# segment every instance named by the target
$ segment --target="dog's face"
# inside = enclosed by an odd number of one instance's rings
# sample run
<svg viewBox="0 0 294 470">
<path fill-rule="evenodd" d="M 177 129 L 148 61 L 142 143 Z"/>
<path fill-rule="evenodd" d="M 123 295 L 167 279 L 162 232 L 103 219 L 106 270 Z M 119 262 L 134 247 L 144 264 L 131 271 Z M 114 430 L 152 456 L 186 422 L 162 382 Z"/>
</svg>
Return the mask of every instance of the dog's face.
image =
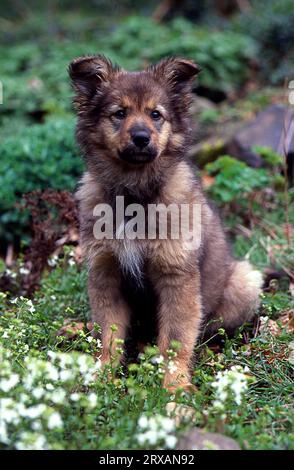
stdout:
<svg viewBox="0 0 294 470">
<path fill-rule="evenodd" d="M 182 59 L 167 59 L 162 61 L 157 65 L 141 72 L 127 72 L 115 66 L 103 56 L 93 56 L 75 59 L 70 65 L 69 72 L 77 95 L 76 100 L 81 126 L 80 138 L 82 144 L 92 155 L 99 154 L 98 150 L 102 151 L 112 158 L 118 159 L 129 165 L 141 165 L 150 163 L 164 153 L 170 145 L 176 146 L 181 144 L 182 127 L 186 125 L 185 119 L 189 105 L 189 94 L 193 78 L 198 73 L 199 69 L 193 62 Z"/>
</svg>

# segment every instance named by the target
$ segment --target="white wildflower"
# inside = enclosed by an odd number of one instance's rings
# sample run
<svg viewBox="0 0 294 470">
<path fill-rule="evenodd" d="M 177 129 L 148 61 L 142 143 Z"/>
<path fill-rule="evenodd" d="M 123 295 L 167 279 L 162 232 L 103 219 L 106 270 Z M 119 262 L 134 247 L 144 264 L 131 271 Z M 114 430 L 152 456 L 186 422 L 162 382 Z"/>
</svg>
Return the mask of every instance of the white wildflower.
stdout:
<svg viewBox="0 0 294 470">
<path fill-rule="evenodd" d="M 5 423 L 3 419 L 0 419 L 0 442 L 5 444 L 9 444 L 9 440 L 8 436 L 6 423 Z"/>
<path fill-rule="evenodd" d="M 148 426 L 148 422 L 149 422 L 147 417 L 144 415 L 143 415 L 139 418 L 138 422 L 138 426 L 142 429 L 146 429 Z"/>
<path fill-rule="evenodd" d="M 175 427 L 174 421 L 172 419 L 163 417 L 161 420 L 160 424 L 164 431 L 169 432 L 173 431 Z"/>
<path fill-rule="evenodd" d="M 63 370 L 61 371 L 60 371 L 59 375 L 60 379 L 62 382 L 66 382 L 73 378 L 73 374 L 71 370 Z"/>
<path fill-rule="evenodd" d="M 21 268 L 20 266 L 19 273 L 23 275 L 27 275 L 31 272 L 30 271 L 29 269 L 22 266 Z"/>
<path fill-rule="evenodd" d="M 174 448 L 177 442 L 177 440 L 176 436 L 172 435 L 167 435 L 165 439 L 165 443 L 166 447 L 170 449 Z"/>
<path fill-rule="evenodd" d="M 31 423 L 31 428 L 35 431 L 41 431 L 42 429 L 42 423 L 38 420 L 36 420 Z"/>
<path fill-rule="evenodd" d="M 20 415 L 23 417 L 27 418 L 32 419 L 38 418 L 43 415 L 43 414 L 46 410 L 46 405 L 42 404 L 38 404 L 38 405 L 26 408 L 24 407 L 18 410 Z"/>
<path fill-rule="evenodd" d="M 1 420 L 2 421 L 6 423 L 18 424 L 19 420 L 19 414 L 15 407 L 16 403 L 10 398 L 1 398 L 0 400 Z"/>
<path fill-rule="evenodd" d="M 50 391 L 54 390 L 54 386 L 53 385 L 49 383 L 50 384 L 46 384 L 45 386 L 48 391 Z"/>
<path fill-rule="evenodd" d="M 158 433 L 154 430 L 151 429 L 143 434 L 138 435 L 138 442 L 141 444 L 147 444 L 154 445 L 157 443 L 158 439 Z"/>
<path fill-rule="evenodd" d="M 95 408 L 97 404 L 97 397 L 95 393 L 90 393 L 87 398 L 88 398 L 88 403 L 91 408 Z"/>
<path fill-rule="evenodd" d="M 56 412 L 53 412 L 50 416 L 48 420 L 48 421 L 47 425 L 49 429 L 61 428 L 63 427 L 63 423 L 60 414 Z"/>
<path fill-rule="evenodd" d="M 84 355 L 80 355 L 78 358 L 77 362 L 80 370 L 80 373 L 83 374 L 87 373 L 89 369 L 88 364 L 88 358 Z"/>
<path fill-rule="evenodd" d="M 48 449 L 48 444 L 44 436 L 35 433 L 27 432 L 22 432 L 20 436 L 20 441 L 16 442 L 15 446 L 17 450 L 44 450 Z"/>
<path fill-rule="evenodd" d="M 158 365 L 163 363 L 164 361 L 164 357 L 161 355 L 154 357 L 152 361 L 153 363 L 158 364 Z"/>
<path fill-rule="evenodd" d="M 240 405 L 242 401 L 242 397 L 248 387 L 248 377 L 244 373 L 250 370 L 247 368 L 243 369 L 239 366 L 234 366 L 229 370 L 222 371 L 217 373 L 216 377 L 216 381 L 211 384 L 216 390 L 216 399 L 214 402 L 214 407 L 220 409 L 224 407 L 224 404 L 228 398 L 230 394 L 237 405 Z"/>
<path fill-rule="evenodd" d="M 48 378 L 53 381 L 57 381 L 59 377 L 58 371 L 56 367 L 54 367 L 51 363 L 47 363 L 46 366 L 46 370 Z"/>
<path fill-rule="evenodd" d="M 63 404 L 66 396 L 66 391 L 61 388 L 57 388 L 59 389 L 54 390 L 51 395 L 50 398 L 53 403 L 58 404 Z"/>
<path fill-rule="evenodd" d="M 32 302 L 31 300 L 27 300 L 26 304 L 29 308 L 27 309 L 31 312 L 29 313 L 34 313 L 35 311 L 35 307 L 34 307 Z"/>
<path fill-rule="evenodd" d="M 17 275 L 17 274 L 9 269 L 6 269 L 6 275 L 9 276 L 13 279 L 15 279 Z"/>
<path fill-rule="evenodd" d="M 177 366 L 175 362 L 171 360 L 170 359 L 167 366 L 170 373 L 170 374 L 174 374 L 177 370 Z"/>
<path fill-rule="evenodd" d="M 75 402 L 79 401 L 81 395 L 78 393 L 73 393 L 70 395 L 70 399 Z"/>
<path fill-rule="evenodd" d="M 35 388 L 32 392 L 33 397 L 37 399 L 39 399 L 44 396 L 44 390 L 40 387 L 36 387 L 38 388 Z"/>
<path fill-rule="evenodd" d="M 168 448 L 173 448 L 175 445 L 177 440 L 175 436 L 171 434 L 175 429 L 175 424 L 173 420 L 169 418 L 159 415 L 153 417 L 149 417 L 142 415 L 138 421 L 138 427 L 141 432 L 137 434 L 137 440 L 140 445 L 148 445 L 153 446 L 161 444 Z"/>
<path fill-rule="evenodd" d="M 47 262 L 50 267 L 55 267 L 58 263 L 58 257 L 57 255 L 53 255 Z"/>
<path fill-rule="evenodd" d="M 4 379 L 0 380 L 0 388 L 3 392 L 7 392 L 11 390 L 19 381 L 19 376 L 20 375 L 12 373 L 8 379 Z"/>
<path fill-rule="evenodd" d="M 57 355 L 58 354 L 53 351 L 48 351 L 47 355 L 48 355 L 49 358 L 53 360 L 56 359 Z"/>
</svg>

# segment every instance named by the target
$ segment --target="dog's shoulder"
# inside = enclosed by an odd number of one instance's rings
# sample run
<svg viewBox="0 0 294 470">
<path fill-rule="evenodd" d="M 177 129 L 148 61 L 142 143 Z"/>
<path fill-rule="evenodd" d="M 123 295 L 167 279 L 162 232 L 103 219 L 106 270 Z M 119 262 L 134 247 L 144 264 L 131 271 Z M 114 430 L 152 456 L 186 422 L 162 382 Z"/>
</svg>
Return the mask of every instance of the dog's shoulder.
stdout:
<svg viewBox="0 0 294 470">
<path fill-rule="evenodd" d="M 88 213 L 92 213 L 95 206 L 103 201 L 103 192 L 101 184 L 90 172 L 85 172 L 82 177 L 79 183 L 78 188 L 75 194 L 75 197 L 79 205 L 80 211 L 85 215 Z"/>
</svg>

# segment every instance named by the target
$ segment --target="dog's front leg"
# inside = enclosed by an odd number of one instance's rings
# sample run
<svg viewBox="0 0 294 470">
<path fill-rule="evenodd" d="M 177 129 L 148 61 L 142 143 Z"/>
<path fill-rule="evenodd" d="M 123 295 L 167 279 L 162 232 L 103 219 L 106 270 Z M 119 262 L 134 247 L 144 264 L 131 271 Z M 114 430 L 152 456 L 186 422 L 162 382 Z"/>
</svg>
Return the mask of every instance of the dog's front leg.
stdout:
<svg viewBox="0 0 294 470">
<path fill-rule="evenodd" d="M 113 357 L 118 362 L 122 356 L 116 350 L 118 345 L 116 340 L 119 339 L 125 340 L 127 330 L 129 325 L 130 317 L 129 309 L 122 295 L 120 285 L 120 276 L 118 267 L 113 260 L 104 256 L 100 258 L 96 258 L 89 270 L 88 286 L 88 290 L 93 322 L 96 322 L 101 328 L 102 354 L 101 358 L 102 364 L 109 363 Z M 116 325 L 116 331 L 113 331 L 112 325 Z"/>
<path fill-rule="evenodd" d="M 180 349 L 172 363 L 167 365 L 164 381 L 164 387 L 171 389 L 182 387 L 188 389 L 191 387 L 190 380 L 190 367 L 193 354 L 193 350 L 200 330 L 201 314 L 200 279 L 198 272 L 188 273 L 182 272 L 181 269 L 171 269 L 170 272 L 167 271 L 156 276 L 156 287 L 159 297 L 158 323 L 159 327 L 158 336 L 158 345 L 162 355 L 167 359 L 167 351 L 170 347 L 171 341 L 175 340 L 180 343 Z"/>
</svg>

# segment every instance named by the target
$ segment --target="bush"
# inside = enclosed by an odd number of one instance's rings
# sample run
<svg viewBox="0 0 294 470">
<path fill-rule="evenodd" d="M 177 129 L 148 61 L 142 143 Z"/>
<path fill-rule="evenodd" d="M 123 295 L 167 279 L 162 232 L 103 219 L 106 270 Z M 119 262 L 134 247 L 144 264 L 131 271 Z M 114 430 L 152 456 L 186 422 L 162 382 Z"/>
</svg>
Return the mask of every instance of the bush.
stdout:
<svg viewBox="0 0 294 470">
<path fill-rule="evenodd" d="M 238 223 L 242 223 L 246 225 L 251 225 L 256 217 L 264 218 L 264 212 L 266 208 L 267 214 L 273 212 L 273 218 L 276 214 L 276 219 L 283 218 L 284 202 L 284 195 L 283 191 L 285 183 L 284 177 L 282 173 L 282 161 L 280 157 L 269 149 L 263 148 L 254 148 L 263 156 L 266 166 L 261 168 L 252 168 L 248 166 L 243 162 L 226 155 L 219 157 L 216 161 L 207 164 L 205 168 L 209 174 L 214 176 L 214 181 L 208 190 L 211 197 L 222 210 L 229 226 L 233 227 Z"/>
<path fill-rule="evenodd" d="M 214 200 L 220 204 L 228 203 L 232 201 L 244 201 L 244 197 L 248 196 L 248 194 L 257 189 L 261 189 L 265 187 L 269 184 L 269 175 L 266 169 L 256 169 L 249 167 L 244 163 L 229 156 L 220 156 L 215 162 L 206 164 L 206 168 L 210 174 L 216 174 L 215 181 L 210 190 Z"/>
<path fill-rule="evenodd" d="M 248 60 L 255 56 L 255 43 L 245 35 L 228 31 L 213 31 L 204 27 L 197 27 L 187 20 L 177 19 L 167 24 L 159 24 L 146 17 L 134 16 L 121 23 L 118 27 L 107 34 L 97 36 L 97 31 L 91 31 L 86 39 L 83 34 L 80 41 L 50 38 L 50 46 L 48 50 L 48 40 L 41 36 L 37 42 L 25 41 L 17 45 L 0 47 L 0 59 L 1 79 L 4 89 L 4 102 L 0 109 L 0 115 L 7 117 L 25 117 L 40 120 L 47 114 L 62 116 L 71 110 L 71 91 L 67 71 L 68 64 L 76 56 L 85 54 L 104 53 L 126 68 L 133 69 L 145 66 L 166 56 L 179 55 L 189 57 L 199 63 L 203 70 L 199 77 L 199 84 L 227 91 L 242 84 L 248 76 Z"/>
<path fill-rule="evenodd" d="M 35 125 L 3 140 L 0 145 L 1 162 L 0 167 L 0 215 L 0 239 L 10 241 L 22 233 L 26 226 L 27 215 L 21 213 L 15 204 L 21 200 L 22 195 L 36 189 L 44 189 L 48 188 L 73 190 L 82 171 L 83 164 L 74 142 L 74 118 L 70 118 L 47 122 L 43 125 Z"/>
<path fill-rule="evenodd" d="M 255 45 L 249 36 L 228 31 L 212 31 L 203 27 L 196 26 L 183 18 L 175 19 L 167 25 L 158 24 L 148 18 L 136 17 L 131 17 L 117 28 L 111 36 L 107 38 L 107 45 L 110 51 L 134 68 L 141 66 L 145 63 L 153 62 L 167 56 L 179 55 L 191 58 L 198 62 L 203 70 L 199 77 L 200 84 L 210 87 L 228 90 L 243 83 L 247 76 L 248 72 L 247 62 L 255 53 Z"/>
<path fill-rule="evenodd" d="M 290 77 L 293 73 L 294 47 L 294 33 L 293 29 L 294 17 L 293 3 L 292 0 L 271 0 L 270 2 L 265 0 L 254 0 L 252 3 L 252 8 L 249 12 L 241 14 L 237 19 L 235 24 L 237 29 L 240 33 L 246 34 L 255 39 L 259 49 L 259 58 L 264 78 L 269 82 L 275 84 L 279 83 L 283 84 L 285 77 Z"/>
</svg>

